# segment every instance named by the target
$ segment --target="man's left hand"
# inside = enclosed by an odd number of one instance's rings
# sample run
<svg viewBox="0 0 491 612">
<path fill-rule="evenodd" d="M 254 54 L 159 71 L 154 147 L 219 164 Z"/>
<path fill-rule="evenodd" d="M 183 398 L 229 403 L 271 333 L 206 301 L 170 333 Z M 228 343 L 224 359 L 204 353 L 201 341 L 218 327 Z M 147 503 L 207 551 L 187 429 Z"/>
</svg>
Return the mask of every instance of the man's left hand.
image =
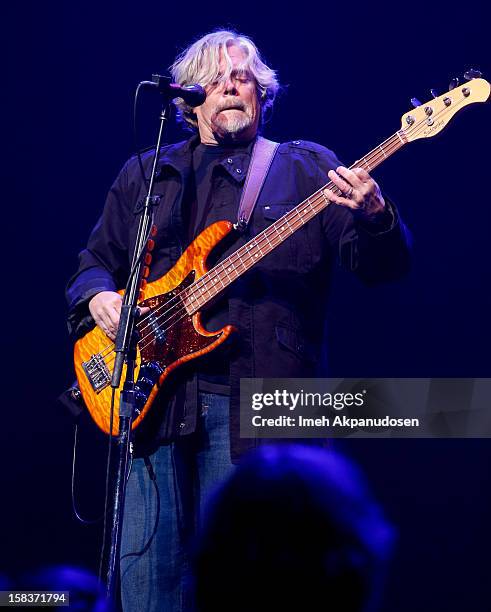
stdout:
<svg viewBox="0 0 491 612">
<path fill-rule="evenodd" d="M 331 180 L 341 191 L 341 195 L 337 195 L 332 191 L 328 189 L 324 190 L 324 194 L 333 203 L 350 208 L 359 216 L 366 220 L 371 221 L 375 220 L 385 209 L 385 202 L 378 185 L 370 176 L 367 171 L 361 168 L 355 168 L 351 170 L 340 165 L 335 171 L 331 170 L 328 175 Z"/>
</svg>

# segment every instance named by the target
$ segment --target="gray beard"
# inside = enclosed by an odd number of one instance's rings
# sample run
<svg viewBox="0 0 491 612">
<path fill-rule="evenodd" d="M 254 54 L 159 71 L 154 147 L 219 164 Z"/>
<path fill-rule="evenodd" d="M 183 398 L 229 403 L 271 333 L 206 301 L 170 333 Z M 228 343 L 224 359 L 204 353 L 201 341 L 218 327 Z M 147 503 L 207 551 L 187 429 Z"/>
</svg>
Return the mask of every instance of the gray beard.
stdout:
<svg viewBox="0 0 491 612">
<path fill-rule="evenodd" d="M 212 125 L 214 133 L 222 138 L 238 136 L 252 125 L 252 117 L 246 112 L 234 113 L 233 117 L 223 117 L 220 113 L 212 118 Z"/>
</svg>

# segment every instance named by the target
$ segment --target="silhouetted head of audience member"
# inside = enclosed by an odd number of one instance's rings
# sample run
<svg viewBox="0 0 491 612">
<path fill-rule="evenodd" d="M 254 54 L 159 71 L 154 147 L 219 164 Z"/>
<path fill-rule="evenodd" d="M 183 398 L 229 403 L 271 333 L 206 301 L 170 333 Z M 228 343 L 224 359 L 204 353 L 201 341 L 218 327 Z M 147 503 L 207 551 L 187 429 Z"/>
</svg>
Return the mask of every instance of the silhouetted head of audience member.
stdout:
<svg viewBox="0 0 491 612">
<path fill-rule="evenodd" d="M 196 593 L 199 612 L 215 612 L 226 608 L 235 612 L 277 612 L 309 611 L 362 612 L 376 609 L 382 587 L 384 571 L 392 546 L 394 531 L 384 518 L 359 472 L 351 462 L 333 451 L 307 446 L 282 444 L 263 446 L 249 455 L 211 499 L 205 515 L 201 536 L 195 551 L 195 569 Z"/>
</svg>

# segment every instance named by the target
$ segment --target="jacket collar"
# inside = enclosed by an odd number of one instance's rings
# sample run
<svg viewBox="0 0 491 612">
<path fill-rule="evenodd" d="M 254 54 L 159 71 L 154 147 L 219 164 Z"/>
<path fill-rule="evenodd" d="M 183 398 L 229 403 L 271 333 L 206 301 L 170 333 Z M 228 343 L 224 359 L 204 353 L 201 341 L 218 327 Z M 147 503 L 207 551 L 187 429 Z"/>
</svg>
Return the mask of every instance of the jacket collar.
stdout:
<svg viewBox="0 0 491 612">
<path fill-rule="evenodd" d="M 167 147 L 161 154 L 158 164 L 158 177 L 161 178 L 166 168 L 172 168 L 185 179 L 189 174 L 192 163 L 192 154 L 194 150 L 200 143 L 199 135 L 195 134 L 188 139 Z M 244 181 L 246 176 L 254 140 L 247 147 L 237 150 L 228 157 L 222 160 L 220 164 L 229 175 L 236 181 L 240 183 Z"/>
</svg>

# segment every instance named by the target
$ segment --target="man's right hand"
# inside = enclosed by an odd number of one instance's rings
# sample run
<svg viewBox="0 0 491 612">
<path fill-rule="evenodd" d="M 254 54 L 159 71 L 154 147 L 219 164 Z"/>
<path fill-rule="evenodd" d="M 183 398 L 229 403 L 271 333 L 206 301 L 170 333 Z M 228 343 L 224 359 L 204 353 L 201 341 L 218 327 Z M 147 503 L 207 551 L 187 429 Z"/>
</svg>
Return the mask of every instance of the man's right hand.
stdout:
<svg viewBox="0 0 491 612">
<path fill-rule="evenodd" d="M 122 301 L 122 296 L 115 292 L 109 291 L 102 291 L 94 296 L 89 302 L 88 306 L 90 312 L 96 323 L 109 338 L 114 341 L 115 339 L 119 323 Z"/>
</svg>

